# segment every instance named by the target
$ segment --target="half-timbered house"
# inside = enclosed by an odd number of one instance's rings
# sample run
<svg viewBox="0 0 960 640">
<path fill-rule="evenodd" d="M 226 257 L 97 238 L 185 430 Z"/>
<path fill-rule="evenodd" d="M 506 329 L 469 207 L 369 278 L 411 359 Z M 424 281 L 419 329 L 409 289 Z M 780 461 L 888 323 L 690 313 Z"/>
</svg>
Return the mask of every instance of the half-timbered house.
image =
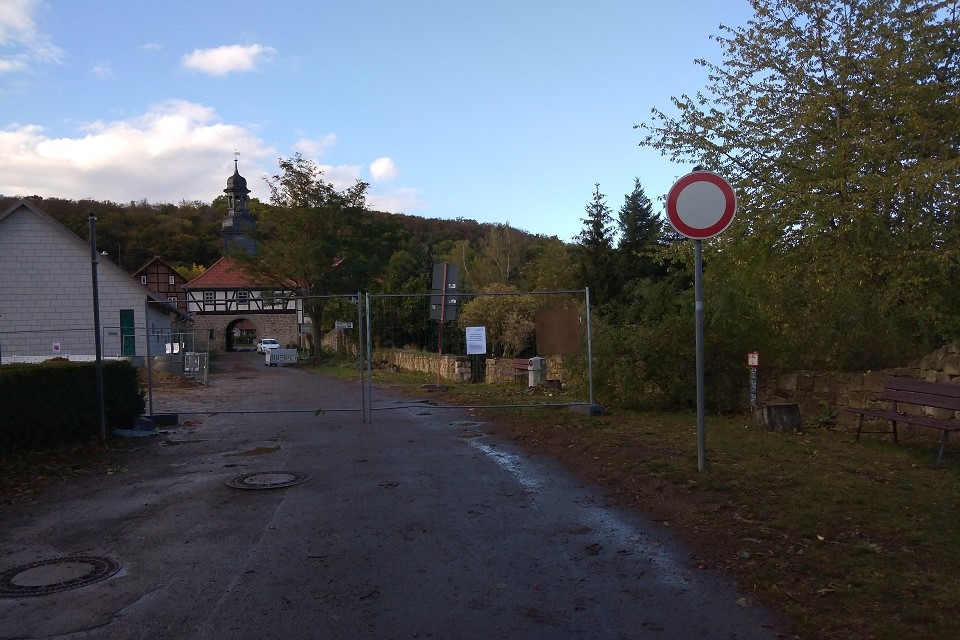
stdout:
<svg viewBox="0 0 960 640">
<path fill-rule="evenodd" d="M 154 257 L 134 273 L 133 277 L 149 290 L 155 293 L 162 299 L 166 300 L 181 311 L 186 312 L 187 308 L 184 286 L 188 281 L 177 270 L 159 257 Z"/>
<path fill-rule="evenodd" d="M 278 289 L 274 286 L 260 284 L 248 275 L 236 261 L 228 257 L 222 257 L 201 275 L 185 285 L 188 313 L 194 318 L 194 328 L 209 331 L 211 350 L 236 350 L 253 349 L 257 339 L 261 337 L 274 337 L 284 346 L 299 344 L 299 326 L 303 323 L 296 288 Z"/>
<path fill-rule="evenodd" d="M 299 346 L 303 315 L 296 285 L 292 284 L 279 288 L 273 283 L 266 284 L 248 274 L 237 261 L 229 257 L 239 251 L 252 255 L 256 255 L 256 245 L 251 236 L 256 224 L 249 210 L 249 190 L 245 179 L 239 174 L 236 159 L 234 174 L 228 178 L 225 193 L 229 209 L 221 228 L 225 255 L 206 270 L 203 274 L 184 285 L 187 311 L 194 320 L 194 328 L 208 331 L 211 351 L 224 351 L 253 349 L 258 338 L 273 337 L 285 346 Z"/>
</svg>

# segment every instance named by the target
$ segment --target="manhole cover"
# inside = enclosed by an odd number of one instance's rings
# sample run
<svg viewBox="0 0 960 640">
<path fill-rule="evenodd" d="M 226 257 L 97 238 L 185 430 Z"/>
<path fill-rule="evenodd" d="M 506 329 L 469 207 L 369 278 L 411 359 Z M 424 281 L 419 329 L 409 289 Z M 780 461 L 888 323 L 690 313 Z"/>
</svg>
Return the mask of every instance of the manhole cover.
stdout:
<svg viewBox="0 0 960 640">
<path fill-rule="evenodd" d="M 288 487 L 303 483 L 309 480 L 310 476 L 306 473 L 291 471 L 265 471 L 242 474 L 226 482 L 229 487 L 240 489 L 271 489 Z"/>
<path fill-rule="evenodd" d="M 44 595 L 72 589 L 98 582 L 116 574 L 120 568 L 120 564 L 110 558 L 86 556 L 70 556 L 40 561 L 14 568 L 0 573 L 0 597 L 19 597 Z"/>
</svg>

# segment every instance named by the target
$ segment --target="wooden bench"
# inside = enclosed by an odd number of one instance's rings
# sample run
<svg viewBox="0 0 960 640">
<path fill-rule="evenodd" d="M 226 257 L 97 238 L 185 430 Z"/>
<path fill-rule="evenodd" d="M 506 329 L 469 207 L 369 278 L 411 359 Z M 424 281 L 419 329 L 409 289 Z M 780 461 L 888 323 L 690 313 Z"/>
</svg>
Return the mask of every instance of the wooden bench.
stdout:
<svg viewBox="0 0 960 640">
<path fill-rule="evenodd" d="M 948 383 L 937 383 L 907 378 L 889 377 L 884 380 L 884 386 L 877 400 L 891 403 L 891 409 L 871 408 L 845 408 L 846 411 L 858 414 L 857 425 L 857 442 L 862 433 L 892 433 L 888 431 L 863 431 L 864 418 L 872 418 L 891 422 L 893 441 L 898 442 L 897 424 L 901 422 L 938 430 L 942 432 L 941 440 L 936 462 L 936 466 L 940 467 L 949 433 L 960 430 L 960 421 L 953 419 L 941 419 L 928 415 L 909 415 L 901 411 L 901 405 L 905 404 L 923 407 L 945 409 L 955 411 L 960 410 L 960 385 Z"/>
<path fill-rule="evenodd" d="M 497 364 L 497 369 L 499 373 L 506 376 L 521 377 L 527 378 L 530 364 L 529 359 L 523 358 L 514 358 L 512 359 L 500 359 Z"/>
</svg>

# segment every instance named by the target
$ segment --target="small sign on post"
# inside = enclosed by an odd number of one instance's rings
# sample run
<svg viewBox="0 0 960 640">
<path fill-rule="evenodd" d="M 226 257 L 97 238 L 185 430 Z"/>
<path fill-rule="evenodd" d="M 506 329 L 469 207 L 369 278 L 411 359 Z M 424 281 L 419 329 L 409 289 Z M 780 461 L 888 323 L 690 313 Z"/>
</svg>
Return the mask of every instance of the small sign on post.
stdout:
<svg viewBox="0 0 960 640">
<path fill-rule="evenodd" d="M 751 352 L 747 354 L 747 363 L 750 370 L 750 406 L 754 408 L 758 406 L 758 382 L 759 352 Z"/>
</svg>

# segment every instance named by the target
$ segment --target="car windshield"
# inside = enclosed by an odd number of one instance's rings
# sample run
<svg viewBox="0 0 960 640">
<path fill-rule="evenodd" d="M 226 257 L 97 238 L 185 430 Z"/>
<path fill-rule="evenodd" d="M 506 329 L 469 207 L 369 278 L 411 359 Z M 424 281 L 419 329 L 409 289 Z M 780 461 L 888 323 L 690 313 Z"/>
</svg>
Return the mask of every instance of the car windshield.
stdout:
<svg viewBox="0 0 960 640">
<path fill-rule="evenodd" d="M 276 340 L 274 339 L 264 339 L 260 341 L 263 344 L 278 344 Z"/>
</svg>

